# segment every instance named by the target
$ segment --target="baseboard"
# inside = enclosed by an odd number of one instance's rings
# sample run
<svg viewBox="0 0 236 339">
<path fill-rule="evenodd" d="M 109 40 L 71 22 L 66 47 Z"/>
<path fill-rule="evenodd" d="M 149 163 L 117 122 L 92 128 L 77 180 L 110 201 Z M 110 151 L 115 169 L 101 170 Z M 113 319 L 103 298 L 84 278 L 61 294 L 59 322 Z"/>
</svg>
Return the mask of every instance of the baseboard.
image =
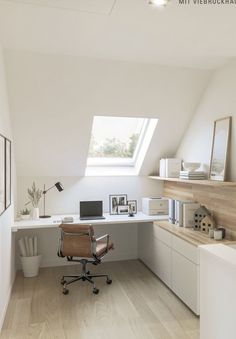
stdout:
<svg viewBox="0 0 236 339">
<path fill-rule="evenodd" d="M 2 327 L 4 322 L 8 306 L 10 300 L 11 294 L 15 279 L 16 273 L 12 282 L 11 286 L 8 291 L 6 300 L 5 304 L 3 308 L 3 310 L 0 315 L 0 335 L 1 333 Z"/>
</svg>

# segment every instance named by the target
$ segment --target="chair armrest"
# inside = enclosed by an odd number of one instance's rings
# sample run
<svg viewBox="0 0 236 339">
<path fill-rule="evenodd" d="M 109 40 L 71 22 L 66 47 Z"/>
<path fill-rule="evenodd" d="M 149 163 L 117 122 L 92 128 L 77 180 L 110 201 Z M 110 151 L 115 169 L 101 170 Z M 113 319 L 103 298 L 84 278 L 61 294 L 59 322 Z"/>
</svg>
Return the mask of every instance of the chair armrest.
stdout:
<svg viewBox="0 0 236 339">
<path fill-rule="evenodd" d="M 104 239 L 106 239 L 106 252 L 108 252 L 109 246 L 109 234 L 105 234 L 107 235 L 104 235 L 98 238 L 95 238 L 93 242 L 93 246 L 92 250 L 93 254 L 96 254 L 96 249 L 97 243 L 103 240 Z"/>
</svg>

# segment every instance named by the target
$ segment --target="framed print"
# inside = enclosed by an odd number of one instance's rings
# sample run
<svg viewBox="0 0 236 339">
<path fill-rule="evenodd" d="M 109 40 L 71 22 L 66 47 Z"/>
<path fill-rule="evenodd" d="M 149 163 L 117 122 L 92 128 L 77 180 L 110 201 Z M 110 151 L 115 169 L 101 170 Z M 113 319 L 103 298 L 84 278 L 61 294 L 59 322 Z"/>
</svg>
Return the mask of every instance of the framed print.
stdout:
<svg viewBox="0 0 236 339">
<path fill-rule="evenodd" d="M 121 215 L 128 215 L 129 211 L 129 206 L 127 205 L 118 205 L 118 214 Z"/>
<path fill-rule="evenodd" d="M 130 210 L 131 210 L 133 214 L 136 214 L 137 212 L 137 200 L 128 200 L 127 202 L 127 206 L 128 205 Z"/>
<path fill-rule="evenodd" d="M 224 181 L 226 174 L 227 158 L 229 139 L 231 123 L 231 117 L 227 117 L 214 121 L 214 127 L 212 147 L 211 155 L 210 170 L 210 179 L 213 180 Z"/>
<path fill-rule="evenodd" d="M 11 141 L 7 139 L 6 138 L 5 145 L 5 208 L 7 209 L 11 204 Z"/>
<path fill-rule="evenodd" d="M 127 195 L 125 194 L 121 194 L 117 195 L 110 195 L 109 198 L 109 212 L 111 215 L 116 214 L 118 214 L 118 206 L 123 206 L 127 204 Z"/>
<path fill-rule="evenodd" d="M 5 139 L 1 134 L 0 137 L 0 216 L 5 210 Z"/>
</svg>

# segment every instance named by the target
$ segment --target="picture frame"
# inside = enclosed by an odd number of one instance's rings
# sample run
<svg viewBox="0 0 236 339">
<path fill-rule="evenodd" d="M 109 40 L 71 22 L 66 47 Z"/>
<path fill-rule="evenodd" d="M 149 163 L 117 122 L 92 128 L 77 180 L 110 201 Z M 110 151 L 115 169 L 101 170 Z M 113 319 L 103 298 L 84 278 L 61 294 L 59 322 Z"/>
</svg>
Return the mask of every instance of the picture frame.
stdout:
<svg viewBox="0 0 236 339">
<path fill-rule="evenodd" d="M 11 142 L 10 140 L 6 138 L 5 141 L 5 209 L 7 209 L 11 204 Z"/>
<path fill-rule="evenodd" d="M 127 205 L 118 205 L 118 215 L 128 215 L 129 213 L 129 206 Z"/>
<path fill-rule="evenodd" d="M 210 180 L 225 181 L 226 175 L 227 164 L 227 160 L 229 144 L 229 140 L 231 125 L 231 121 L 232 119 L 231 116 L 219 119 L 214 122 L 213 137 L 211 155 L 210 167 L 210 171 L 209 176 Z"/>
<path fill-rule="evenodd" d="M 109 195 L 109 211 L 110 215 L 114 215 L 118 214 L 118 206 L 122 206 L 127 205 L 127 194 L 112 194 L 114 195 Z"/>
<path fill-rule="evenodd" d="M 137 214 L 137 200 L 129 200 L 128 199 L 127 204 L 131 209 L 133 213 L 133 214 Z"/>
<path fill-rule="evenodd" d="M 5 210 L 5 138 L 4 136 L 0 134 L 0 215 L 2 215 Z"/>
</svg>

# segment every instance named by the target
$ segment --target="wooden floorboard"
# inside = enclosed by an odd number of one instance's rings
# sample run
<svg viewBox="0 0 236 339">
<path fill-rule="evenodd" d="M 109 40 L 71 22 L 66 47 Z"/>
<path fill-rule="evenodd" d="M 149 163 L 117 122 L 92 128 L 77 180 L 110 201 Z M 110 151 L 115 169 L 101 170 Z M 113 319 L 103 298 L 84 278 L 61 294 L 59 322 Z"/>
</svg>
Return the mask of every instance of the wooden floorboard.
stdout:
<svg viewBox="0 0 236 339">
<path fill-rule="evenodd" d="M 112 285 L 106 285 L 105 280 L 101 278 L 97 279 L 97 286 L 100 290 L 99 295 L 93 295 L 91 285 L 84 282 L 79 282 L 69 286 L 70 294 L 65 296 L 61 293 L 62 289 L 60 282 L 61 275 L 78 273 L 79 267 L 72 266 L 41 269 L 38 278 L 23 278 L 22 273 L 18 272 L 1 334 L 0 339 L 26 339 L 31 338 L 54 339 L 144 339 L 199 339 L 199 319 L 144 265 L 137 260 L 119 262 L 105 263 L 97 267 L 92 266 L 90 271 L 108 273 L 113 279 Z"/>
</svg>

